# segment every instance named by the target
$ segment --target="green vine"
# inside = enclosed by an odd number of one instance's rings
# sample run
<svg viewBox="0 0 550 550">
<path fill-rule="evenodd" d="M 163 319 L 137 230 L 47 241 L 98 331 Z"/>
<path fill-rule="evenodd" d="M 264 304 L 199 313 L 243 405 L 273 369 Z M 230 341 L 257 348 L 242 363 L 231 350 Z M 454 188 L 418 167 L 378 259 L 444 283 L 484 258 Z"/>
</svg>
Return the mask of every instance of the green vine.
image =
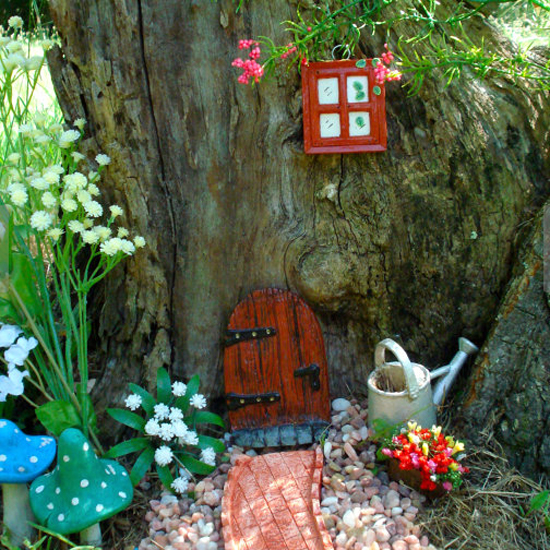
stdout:
<svg viewBox="0 0 550 550">
<path fill-rule="evenodd" d="M 355 55 L 360 42 L 368 35 L 382 34 L 386 41 L 397 46 L 396 63 L 401 73 L 410 75 L 404 82 L 411 94 L 417 93 L 426 79 L 436 71 L 438 75 L 442 75 L 447 85 L 465 74 L 482 79 L 490 75 L 509 77 L 516 83 L 522 80 L 530 81 L 543 90 L 550 90 L 550 61 L 539 61 L 532 51 L 535 40 L 521 45 L 510 45 L 511 57 L 487 47 L 483 39 L 476 41 L 468 25 L 478 19 L 492 17 L 486 10 L 493 10 L 498 14 L 493 18 L 496 22 L 506 6 L 529 11 L 531 18 L 542 22 L 550 20 L 550 3 L 546 0 L 482 0 L 478 2 L 448 2 L 433 0 L 351 0 L 331 9 L 324 2 L 306 11 L 298 9 L 296 20 L 282 22 L 293 40 L 287 45 L 276 45 L 271 38 L 263 36 L 257 38 L 267 56 L 261 63 L 265 74 L 270 74 L 285 59 L 289 59 L 289 66 L 330 58 L 332 52 L 333 56 Z"/>
</svg>

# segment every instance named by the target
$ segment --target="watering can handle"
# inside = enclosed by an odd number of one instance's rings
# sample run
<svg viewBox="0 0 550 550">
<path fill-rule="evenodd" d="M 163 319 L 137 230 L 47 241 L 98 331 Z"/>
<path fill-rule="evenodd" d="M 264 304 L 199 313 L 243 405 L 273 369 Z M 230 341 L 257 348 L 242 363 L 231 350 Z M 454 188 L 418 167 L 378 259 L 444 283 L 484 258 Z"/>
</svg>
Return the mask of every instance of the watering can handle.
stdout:
<svg viewBox="0 0 550 550">
<path fill-rule="evenodd" d="M 375 351 L 375 366 L 378 370 L 385 362 L 385 353 L 387 349 L 395 356 L 403 368 L 405 380 L 410 399 L 415 399 L 418 397 L 419 389 L 418 383 L 411 363 L 404 349 L 397 343 L 389 338 L 387 338 L 377 344 Z"/>
</svg>

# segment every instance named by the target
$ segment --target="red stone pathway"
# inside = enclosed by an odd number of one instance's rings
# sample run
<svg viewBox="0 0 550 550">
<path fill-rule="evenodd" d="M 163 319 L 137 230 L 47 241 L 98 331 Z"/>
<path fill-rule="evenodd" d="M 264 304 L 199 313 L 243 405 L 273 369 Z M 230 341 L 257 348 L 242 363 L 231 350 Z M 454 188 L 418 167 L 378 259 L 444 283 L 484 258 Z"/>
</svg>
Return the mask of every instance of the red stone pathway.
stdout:
<svg viewBox="0 0 550 550">
<path fill-rule="evenodd" d="M 323 454 L 319 451 L 295 451 L 262 455 L 254 457 L 244 456 L 239 458 L 234 467 L 230 470 L 224 491 L 222 514 L 222 520 L 226 550 L 323 550 L 334 549 L 331 540 L 322 518 L 319 502 L 323 461 Z"/>
</svg>

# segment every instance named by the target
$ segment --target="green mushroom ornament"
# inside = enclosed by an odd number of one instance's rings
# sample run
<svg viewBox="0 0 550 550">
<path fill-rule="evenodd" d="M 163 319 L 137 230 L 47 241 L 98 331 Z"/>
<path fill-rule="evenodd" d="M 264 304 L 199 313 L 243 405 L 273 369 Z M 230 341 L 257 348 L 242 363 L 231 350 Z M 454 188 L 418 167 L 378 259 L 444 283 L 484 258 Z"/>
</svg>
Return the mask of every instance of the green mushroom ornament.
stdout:
<svg viewBox="0 0 550 550">
<path fill-rule="evenodd" d="M 98 458 L 83 433 L 74 428 L 69 428 L 59 435 L 57 465 L 52 472 L 35 479 L 31 486 L 30 493 L 31 507 L 39 523 L 55 532 L 66 535 L 80 532 L 81 543 L 100 547 L 102 542 L 99 522 L 112 516 L 123 510 L 131 503 L 133 496 L 133 487 L 127 471 L 115 461 Z"/>
</svg>

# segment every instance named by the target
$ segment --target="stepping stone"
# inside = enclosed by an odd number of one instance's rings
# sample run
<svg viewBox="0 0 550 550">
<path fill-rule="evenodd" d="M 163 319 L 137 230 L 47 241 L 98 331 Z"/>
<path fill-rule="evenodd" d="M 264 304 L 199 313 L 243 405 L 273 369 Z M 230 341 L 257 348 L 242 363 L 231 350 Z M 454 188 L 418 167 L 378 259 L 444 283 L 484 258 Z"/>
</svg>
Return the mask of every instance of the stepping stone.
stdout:
<svg viewBox="0 0 550 550">
<path fill-rule="evenodd" d="M 332 550 L 333 546 L 321 514 L 319 501 L 321 486 L 323 460 L 322 451 L 295 451 L 262 455 L 251 457 L 243 455 L 231 469 L 225 486 L 222 507 L 222 522 L 226 550 Z"/>
</svg>

